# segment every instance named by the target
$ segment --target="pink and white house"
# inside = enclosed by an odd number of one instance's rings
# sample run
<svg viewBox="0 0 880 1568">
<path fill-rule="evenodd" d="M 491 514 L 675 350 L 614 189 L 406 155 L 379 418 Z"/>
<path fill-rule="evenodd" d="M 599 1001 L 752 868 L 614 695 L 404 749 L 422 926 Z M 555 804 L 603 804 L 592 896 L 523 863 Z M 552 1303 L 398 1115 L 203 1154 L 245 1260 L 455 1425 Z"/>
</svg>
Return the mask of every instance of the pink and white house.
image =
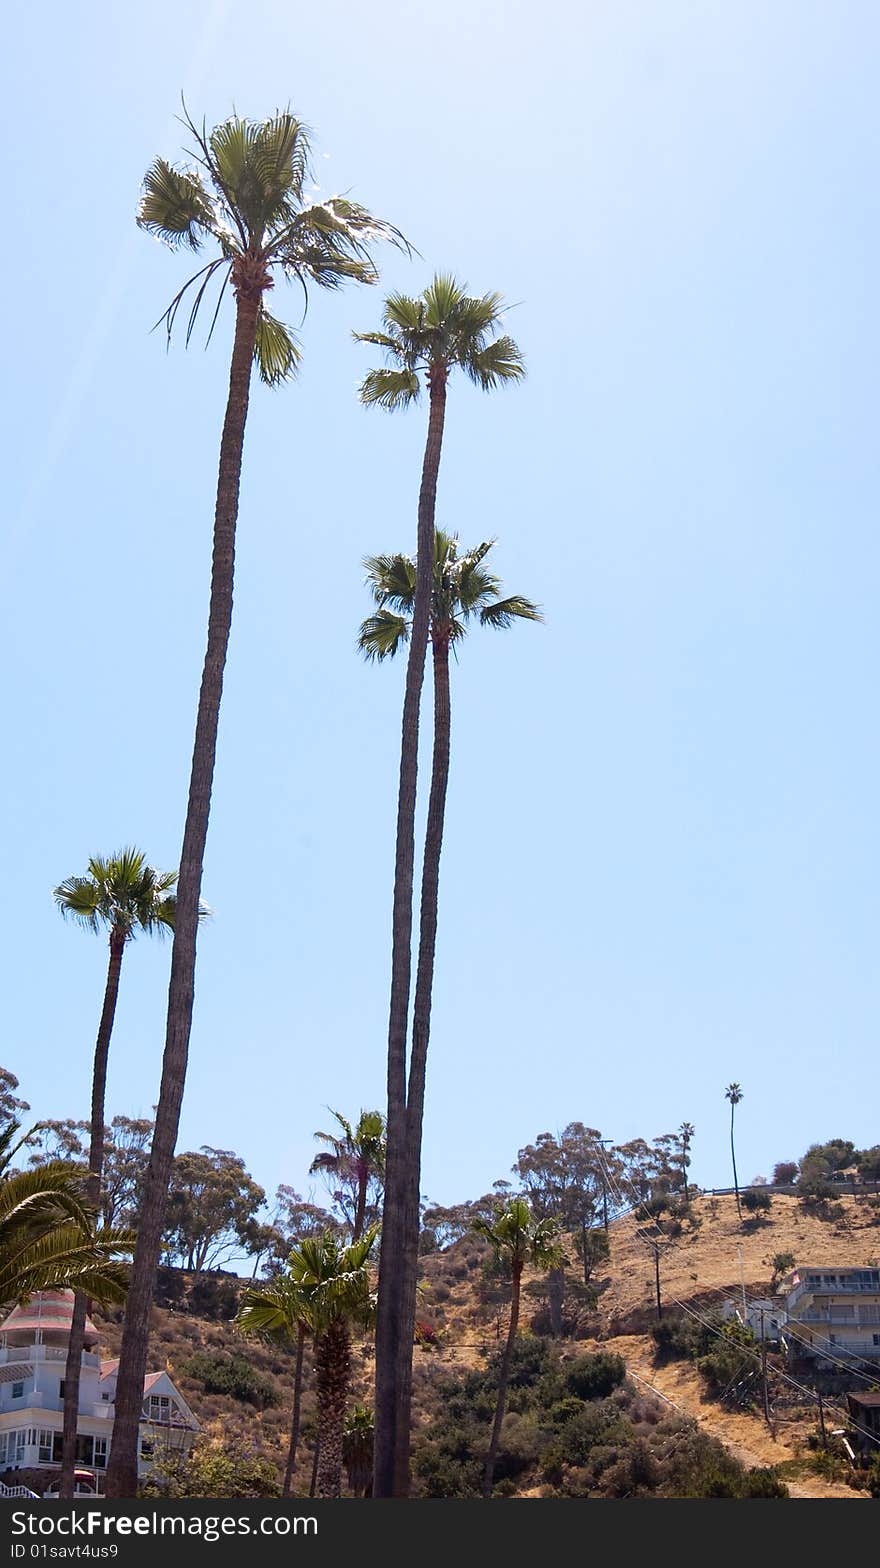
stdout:
<svg viewBox="0 0 880 1568">
<path fill-rule="evenodd" d="M 60 1472 L 65 1368 L 74 1296 L 69 1290 L 40 1292 L 10 1312 L 0 1326 L 0 1483 L 5 1487 L 24 1485 L 41 1495 L 58 1483 Z M 118 1360 L 100 1359 L 99 1336 L 91 1320 L 87 1319 L 81 1369 L 77 1431 L 77 1490 L 101 1494 L 111 1444 Z M 145 1375 L 139 1451 L 139 1475 L 147 1475 L 160 1450 L 188 1451 L 199 1428 L 198 1421 L 166 1371 L 154 1371 Z"/>
</svg>

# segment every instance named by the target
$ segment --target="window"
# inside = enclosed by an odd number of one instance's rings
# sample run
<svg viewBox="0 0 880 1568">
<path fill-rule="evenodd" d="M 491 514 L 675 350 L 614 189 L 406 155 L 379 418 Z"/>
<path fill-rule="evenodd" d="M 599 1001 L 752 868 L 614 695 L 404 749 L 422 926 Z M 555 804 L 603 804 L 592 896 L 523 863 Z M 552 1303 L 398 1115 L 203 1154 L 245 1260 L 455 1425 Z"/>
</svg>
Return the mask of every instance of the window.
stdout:
<svg viewBox="0 0 880 1568">
<path fill-rule="evenodd" d="M 15 1430 L 0 1434 L 0 1465 L 14 1466 L 24 1464 L 25 1449 L 27 1434 L 26 1430 Z"/>
<path fill-rule="evenodd" d="M 82 1465 L 91 1466 L 93 1457 L 93 1438 L 89 1435 L 77 1435 L 75 1459 L 78 1465 Z"/>
<path fill-rule="evenodd" d="M 96 1437 L 94 1440 L 94 1455 L 93 1464 L 95 1469 L 106 1469 L 107 1464 L 108 1442 L 108 1438 Z"/>
<path fill-rule="evenodd" d="M 171 1401 L 168 1396 L 158 1396 L 150 1395 L 144 1404 L 144 1415 L 149 1421 L 166 1423 L 170 1420 L 171 1412 Z"/>
<path fill-rule="evenodd" d="M 110 1402 L 110 1394 L 107 1392 L 103 1392 L 101 1396 L 103 1402 Z"/>
<path fill-rule="evenodd" d="M 872 1341 L 874 1346 L 880 1346 L 880 1334 L 872 1334 Z"/>
<path fill-rule="evenodd" d="M 65 1380 L 59 1380 L 59 1396 L 62 1400 L 65 1395 Z"/>
<path fill-rule="evenodd" d="M 142 1435 L 140 1442 L 140 1457 L 144 1460 L 152 1460 L 154 1449 L 153 1439 Z"/>
<path fill-rule="evenodd" d="M 11 1395 L 12 1399 L 19 1399 L 23 1397 L 24 1391 L 24 1385 L 23 1381 L 17 1381 L 12 1383 L 11 1390 Z"/>
<path fill-rule="evenodd" d="M 53 1434 L 51 1430 L 45 1429 L 40 1429 L 38 1436 L 38 1458 L 40 1463 L 51 1463 L 53 1456 Z"/>
</svg>

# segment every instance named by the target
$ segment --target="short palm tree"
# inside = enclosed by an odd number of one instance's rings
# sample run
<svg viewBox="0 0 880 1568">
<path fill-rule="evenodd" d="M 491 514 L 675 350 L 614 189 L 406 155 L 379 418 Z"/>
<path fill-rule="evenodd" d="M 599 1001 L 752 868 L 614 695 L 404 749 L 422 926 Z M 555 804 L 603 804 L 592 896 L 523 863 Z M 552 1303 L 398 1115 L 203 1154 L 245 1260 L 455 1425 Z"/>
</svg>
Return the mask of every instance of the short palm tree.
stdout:
<svg viewBox="0 0 880 1568">
<path fill-rule="evenodd" d="M 133 1250 L 132 1233 L 108 1228 L 95 1232 L 92 1210 L 82 1202 L 81 1173 L 67 1162 L 55 1161 L 19 1172 L 12 1167 L 17 1151 L 27 1139 L 18 1139 L 19 1123 L 9 1120 L 0 1132 L 0 1305 L 24 1300 L 37 1291 L 72 1288 L 109 1305 L 125 1300 L 128 1269 L 122 1260 Z"/>
<path fill-rule="evenodd" d="M 310 1174 L 320 1173 L 353 1189 L 352 1240 L 357 1242 L 363 1233 L 371 1183 L 381 1182 L 385 1166 L 385 1122 L 380 1112 L 362 1110 L 356 1125 L 352 1126 L 342 1114 L 336 1111 L 331 1112 L 340 1127 L 342 1135 L 318 1131 L 314 1136 L 329 1146 L 316 1155 L 310 1167 Z"/>
<path fill-rule="evenodd" d="M 282 1345 L 296 1344 L 291 1427 L 282 1496 L 289 1497 L 295 1467 L 300 1431 L 304 1349 L 310 1321 L 310 1296 L 288 1275 L 281 1275 L 266 1286 L 249 1288 L 243 1294 L 240 1307 L 235 1320 L 237 1326 L 245 1335 Z"/>
<path fill-rule="evenodd" d="M 338 1498 L 341 1492 L 343 1430 L 351 1377 L 351 1331 L 354 1326 L 367 1327 L 373 1320 L 375 1308 L 368 1259 L 378 1232 L 374 1226 L 357 1241 L 346 1244 L 331 1231 L 309 1238 L 291 1252 L 288 1265 L 289 1278 L 303 1300 L 307 1324 L 313 1338 L 318 1416 L 317 1495 Z"/>
<path fill-rule="evenodd" d="M 392 411 L 414 404 L 427 386 L 429 410 L 418 503 L 417 568 L 404 695 L 397 814 L 392 927 L 392 963 L 387 1066 L 387 1158 L 379 1282 L 376 1370 L 376 1447 L 374 1496 L 408 1495 L 412 1347 L 402 1326 L 407 1320 L 403 1258 L 420 1226 L 417 1167 L 408 1148 L 407 1032 L 411 983 L 412 900 L 420 702 L 429 631 L 437 483 L 442 450 L 449 377 L 458 369 L 485 392 L 524 376 L 523 357 L 512 338 L 502 333 L 503 301 L 497 292 L 474 298 L 453 276 L 437 275 L 418 298 L 395 293 L 386 299 L 381 331 L 355 335 L 384 351 L 388 364 L 367 374 L 359 394 L 364 404 Z"/>
<path fill-rule="evenodd" d="M 374 1448 L 374 1412 L 366 1406 L 356 1404 L 348 1414 L 345 1420 L 343 1434 L 342 1456 L 350 1491 L 356 1496 L 367 1496 L 371 1492 Z"/>
<path fill-rule="evenodd" d="M 731 1108 L 730 1131 L 730 1138 L 734 1185 L 738 1217 L 741 1221 L 742 1213 L 738 1184 L 735 1155 L 734 1132 L 734 1120 L 735 1108 L 741 1101 L 743 1097 L 743 1091 L 738 1083 L 732 1083 L 725 1089 L 725 1097 L 730 1103 Z"/>
<path fill-rule="evenodd" d="M 564 1260 L 562 1247 L 558 1237 L 558 1223 L 552 1219 L 535 1220 L 526 1198 L 515 1196 L 493 1221 L 474 1220 L 472 1229 L 490 1242 L 498 1258 L 509 1266 L 512 1280 L 512 1296 L 508 1334 L 500 1365 L 498 1394 L 492 1431 L 484 1469 L 483 1496 L 491 1497 L 495 1466 L 505 1411 L 507 1390 L 518 1325 L 523 1270 L 527 1264 L 542 1272 L 560 1267 Z"/>
<path fill-rule="evenodd" d="M 176 872 L 159 872 L 147 863 L 143 851 L 129 846 L 108 857 L 92 856 L 85 875 L 71 876 L 54 889 L 53 897 L 63 917 L 72 919 L 95 934 L 106 930 L 109 942 L 108 969 L 93 1061 L 90 1130 L 89 1171 L 86 1188 L 89 1203 L 97 1214 L 100 1204 L 105 1134 L 105 1090 L 109 1048 L 115 1018 L 122 961 L 126 947 L 138 934 L 163 935 L 174 928 Z M 64 1382 L 64 1405 L 60 1496 L 70 1498 L 74 1495 L 80 1376 L 88 1298 L 80 1291 L 75 1297 Z"/>
<path fill-rule="evenodd" d="M 234 115 L 208 133 L 185 119 L 194 143 L 192 164 L 181 169 L 157 158 L 146 174 L 137 223 L 173 249 L 211 247 L 212 257 L 176 294 L 164 317 L 170 335 L 185 297 L 192 299 L 187 334 L 191 333 L 208 285 L 223 277 L 212 328 L 228 283 L 235 298 L 235 324 L 215 502 L 212 576 L 206 650 L 199 697 L 177 893 L 178 904 L 169 989 L 165 1046 L 151 1158 L 143 1194 L 136 1252 L 122 1340 L 107 1491 L 111 1497 L 133 1497 L 137 1479 L 137 1444 L 151 1305 L 184 1085 L 192 1019 L 200 891 L 214 771 L 221 695 L 232 615 L 235 541 L 244 438 L 253 361 L 266 384 L 276 385 L 294 374 L 300 355 L 293 334 L 266 309 L 266 296 L 278 275 L 300 284 L 334 290 L 347 282 L 375 283 L 379 277 L 370 252 L 376 240 L 403 242 L 398 232 L 343 196 L 310 203 L 304 194 L 310 177 L 310 143 L 303 124 L 289 110 L 257 122 Z"/>
<path fill-rule="evenodd" d="M 451 725 L 450 651 L 457 649 L 472 624 L 506 630 L 517 620 L 541 621 L 539 607 L 521 595 L 502 596 L 501 580 L 485 567 L 485 560 L 495 541 L 486 541 L 461 552 L 457 537 L 436 528 L 434 535 L 432 589 L 429 619 L 429 638 L 433 652 L 434 702 L 433 756 L 422 872 L 419 940 L 411 1049 L 406 1105 L 407 1140 L 405 1156 L 411 1202 L 420 1189 L 422 1131 L 438 914 L 439 874 L 449 770 Z M 405 554 L 367 557 L 365 566 L 376 609 L 361 625 L 358 642 L 366 658 L 380 661 L 394 656 L 410 638 L 417 590 L 418 564 Z M 403 1247 L 400 1342 L 407 1345 L 411 1361 L 418 1267 L 418 1226 L 408 1225 Z"/>
</svg>

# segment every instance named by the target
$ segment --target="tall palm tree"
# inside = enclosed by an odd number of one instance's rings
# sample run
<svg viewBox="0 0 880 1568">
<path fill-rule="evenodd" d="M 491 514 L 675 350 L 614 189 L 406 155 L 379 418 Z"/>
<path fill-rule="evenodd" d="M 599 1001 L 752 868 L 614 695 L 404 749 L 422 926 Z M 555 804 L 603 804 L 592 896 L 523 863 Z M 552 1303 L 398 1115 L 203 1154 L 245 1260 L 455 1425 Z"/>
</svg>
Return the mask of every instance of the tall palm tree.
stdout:
<svg viewBox="0 0 880 1568">
<path fill-rule="evenodd" d="M 294 1343 L 296 1347 L 291 1427 L 282 1496 L 289 1497 L 296 1460 L 300 1430 L 304 1350 L 310 1322 L 310 1295 L 288 1275 L 283 1275 L 264 1286 L 249 1288 L 244 1292 L 235 1321 L 236 1325 L 245 1335 L 284 1345 Z"/>
<path fill-rule="evenodd" d="M 483 627 L 507 630 L 515 620 L 541 621 L 539 608 L 521 595 L 502 596 L 502 582 L 483 564 L 495 541 L 486 541 L 460 552 L 458 537 L 434 529 L 432 589 L 429 610 L 429 636 L 433 658 L 434 710 L 433 755 L 422 872 L 419 942 L 406 1111 L 407 1214 L 417 1208 L 420 1186 L 422 1133 L 438 913 L 439 874 L 449 770 L 451 726 L 450 651 L 457 648 L 475 620 Z M 394 656 L 410 636 L 414 614 L 418 573 L 417 562 L 405 554 L 368 557 L 364 564 L 377 610 L 361 624 L 358 643 L 366 658 L 380 661 Z M 418 1224 L 409 1224 L 402 1244 L 400 1346 L 410 1362 L 400 1375 L 408 1406 L 412 1359 L 412 1331 L 415 1320 L 419 1238 Z M 399 1426 L 399 1440 L 409 1433 L 408 1409 Z M 401 1471 L 408 1466 L 408 1454 L 401 1459 Z"/>
<path fill-rule="evenodd" d="M 731 1103 L 730 1138 L 734 1185 L 738 1217 L 741 1221 L 742 1213 L 736 1167 L 734 1137 L 734 1120 L 735 1108 L 741 1101 L 743 1097 L 743 1091 L 738 1083 L 732 1083 L 725 1089 L 725 1097 Z"/>
<path fill-rule="evenodd" d="M 492 1492 L 494 1472 L 506 1404 L 506 1397 L 519 1317 L 522 1275 L 526 1264 L 543 1272 L 559 1267 L 563 1261 L 563 1250 L 558 1238 L 558 1223 L 552 1219 L 535 1220 L 525 1198 L 516 1195 L 492 1222 L 481 1219 L 474 1220 L 472 1229 L 489 1240 L 498 1258 L 505 1261 L 511 1270 L 512 1294 L 509 1327 L 499 1371 L 499 1382 L 493 1426 L 484 1469 L 483 1496 L 489 1498 Z"/>
<path fill-rule="evenodd" d="M 318 1418 L 317 1445 L 317 1494 L 322 1497 L 340 1497 L 341 1487 L 343 1432 L 351 1375 L 351 1331 L 354 1326 L 367 1327 L 373 1320 L 375 1309 L 368 1259 L 379 1229 L 372 1227 L 357 1241 L 346 1244 L 331 1231 L 304 1240 L 299 1247 L 292 1250 L 288 1265 L 290 1278 L 304 1302 L 305 1321 L 313 1337 Z"/>
<path fill-rule="evenodd" d="M 690 1148 L 695 1134 L 695 1127 L 690 1122 L 683 1122 L 679 1128 L 678 1133 L 681 1153 L 680 1154 L 682 1170 L 684 1205 L 688 1213 L 690 1209 L 688 1187 L 688 1176 Z"/>
<path fill-rule="evenodd" d="M 176 294 L 163 318 L 170 336 L 184 298 L 192 298 L 187 331 L 189 337 L 210 282 L 223 276 L 212 328 L 228 283 L 235 297 L 235 324 L 215 504 L 213 559 L 206 652 L 200 688 L 177 893 L 178 907 L 171 963 L 164 1056 L 151 1156 L 144 1186 L 137 1245 L 123 1333 L 107 1491 L 111 1497 L 133 1497 L 136 1484 L 138 1426 L 146 1361 L 149 1317 L 185 1078 L 192 1018 L 199 901 L 214 771 L 220 703 L 232 613 L 235 541 L 244 437 L 253 362 L 265 382 L 275 386 L 294 374 L 300 357 L 294 334 L 266 310 L 265 299 L 277 273 L 302 285 L 334 289 L 349 281 L 374 284 L 378 278 L 370 249 L 381 238 L 405 244 L 400 233 L 343 196 L 309 204 L 303 195 L 310 175 L 310 140 L 301 122 L 288 110 L 256 123 L 234 115 L 208 133 L 185 119 L 194 143 L 192 165 L 179 169 L 158 158 L 146 174 L 137 223 L 172 248 L 211 246 L 213 257 Z"/>
<path fill-rule="evenodd" d="M 368 373 L 359 391 L 364 404 L 394 411 L 416 402 L 427 385 L 429 409 L 418 502 L 417 567 L 403 706 L 396 834 L 387 1074 L 387 1154 L 379 1280 L 376 1368 L 374 1496 L 408 1495 L 412 1346 L 408 1339 L 403 1261 L 408 1238 L 419 1233 L 419 1196 L 408 1139 L 407 1034 L 410 998 L 414 844 L 420 703 L 429 630 L 437 482 L 442 450 L 449 377 L 459 369 L 484 392 L 524 376 L 523 358 L 512 338 L 501 333 L 503 301 L 497 292 L 473 298 L 453 276 L 437 275 L 417 299 L 397 293 L 386 298 L 381 331 L 355 336 L 384 350 L 388 365 Z"/>
<path fill-rule="evenodd" d="M 26 1138 L 17 1138 L 19 1123 L 9 1120 L 0 1131 L 0 1305 L 21 1301 L 37 1291 L 72 1288 L 107 1304 L 121 1303 L 125 1298 L 128 1269 L 122 1259 L 132 1252 L 134 1236 L 128 1231 L 106 1228 L 95 1232 L 93 1212 L 82 1200 L 81 1173 L 67 1162 L 55 1161 L 25 1170 L 14 1170 L 13 1160 Z"/>
<path fill-rule="evenodd" d="M 115 1018 L 122 961 L 127 944 L 140 933 L 162 936 L 174 928 L 176 872 L 159 872 L 149 865 L 142 850 L 130 846 L 109 857 L 92 856 L 85 875 L 71 876 L 54 889 L 53 896 L 62 916 L 72 919 L 94 933 L 107 930 L 109 945 L 108 969 L 93 1061 L 90 1128 L 89 1171 L 86 1186 L 88 1202 L 97 1214 L 100 1203 L 105 1141 L 105 1090 L 109 1048 Z M 65 1371 L 60 1495 L 68 1499 L 74 1496 L 79 1387 L 88 1299 L 84 1293 L 76 1292 Z"/>
<path fill-rule="evenodd" d="M 363 1233 L 371 1183 L 381 1182 L 385 1167 L 385 1121 L 380 1111 L 362 1111 L 354 1128 L 337 1110 L 331 1112 L 342 1130 L 342 1136 L 320 1131 L 315 1133 L 315 1138 L 326 1143 L 329 1147 L 316 1155 L 310 1167 L 310 1175 L 319 1172 L 353 1188 L 352 1241 L 358 1241 Z"/>
</svg>

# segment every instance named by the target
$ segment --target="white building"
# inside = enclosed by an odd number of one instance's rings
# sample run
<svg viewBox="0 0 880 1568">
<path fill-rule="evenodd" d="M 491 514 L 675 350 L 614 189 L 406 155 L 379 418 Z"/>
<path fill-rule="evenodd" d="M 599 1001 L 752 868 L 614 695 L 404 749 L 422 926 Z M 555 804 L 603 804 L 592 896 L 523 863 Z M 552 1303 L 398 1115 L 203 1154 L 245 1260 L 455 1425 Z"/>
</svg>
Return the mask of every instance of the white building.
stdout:
<svg viewBox="0 0 880 1568">
<path fill-rule="evenodd" d="M 880 1362 L 880 1269 L 872 1267 L 831 1266 L 801 1265 L 784 1277 L 778 1289 L 785 1298 L 785 1334 L 792 1357 L 811 1360 L 831 1367 L 850 1362 L 854 1367 L 869 1362 Z"/>
<path fill-rule="evenodd" d="M 0 1326 L 0 1482 L 7 1486 L 23 1484 L 42 1495 L 60 1476 L 65 1367 L 73 1304 L 72 1291 L 48 1291 L 35 1294 L 25 1305 L 15 1307 Z M 111 1441 L 118 1360 L 101 1360 L 98 1350 L 99 1335 L 87 1318 L 81 1366 L 77 1436 L 77 1490 L 102 1494 Z M 148 1373 L 144 1381 L 144 1397 L 139 1446 L 139 1475 L 147 1474 L 160 1449 L 188 1450 L 200 1425 L 165 1371 Z"/>
<path fill-rule="evenodd" d="M 744 1306 L 739 1298 L 734 1297 L 725 1301 L 722 1307 L 722 1316 L 725 1321 L 737 1321 L 751 1329 L 757 1341 L 778 1342 L 785 1315 L 778 1301 L 769 1298 L 759 1299 L 748 1299 Z"/>
</svg>

